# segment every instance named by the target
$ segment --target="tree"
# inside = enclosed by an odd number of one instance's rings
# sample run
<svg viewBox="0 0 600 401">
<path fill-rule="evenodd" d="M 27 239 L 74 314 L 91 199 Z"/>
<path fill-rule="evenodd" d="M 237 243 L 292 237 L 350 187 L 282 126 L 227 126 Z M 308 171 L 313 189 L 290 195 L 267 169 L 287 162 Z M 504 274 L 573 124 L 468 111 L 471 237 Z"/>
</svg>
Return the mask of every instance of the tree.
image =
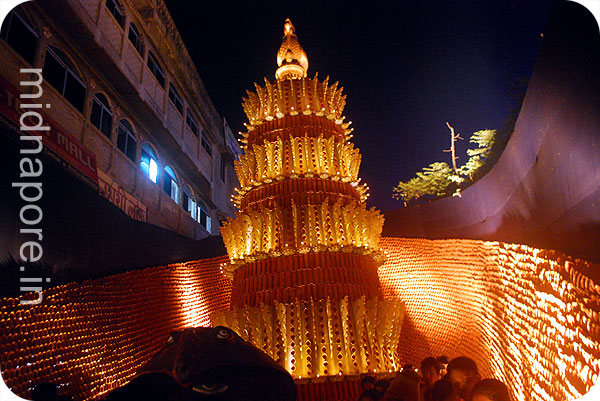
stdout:
<svg viewBox="0 0 600 401">
<path fill-rule="evenodd" d="M 477 145 L 476 149 L 467 149 L 467 155 L 469 156 L 469 160 L 463 165 L 462 165 L 458 171 L 459 174 L 467 177 L 472 183 L 476 174 L 489 160 L 493 146 L 494 146 L 496 135 L 496 130 L 482 130 L 474 133 L 472 135 L 469 142 Z"/>
<path fill-rule="evenodd" d="M 392 197 L 399 200 L 403 200 L 405 205 L 427 198 L 435 198 L 453 195 L 460 196 L 461 189 L 471 184 L 483 174 L 479 174 L 490 160 L 496 136 L 496 130 L 483 130 L 473 133 L 470 138 L 469 143 L 478 145 L 473 149 L 468 149 L 466 154 L 470 157 L 465 164 L 459 167 L 455 164 L 458 158 L 455 154 L 455 141 L 462 138 L 457 134 L 452 126 L 447 122 L 448 127 L 451 133 L 451 149 L 445 151 L 451 152 L 452 167 L 444 162 L 435 162 L 424 168 L 421 172 L 417 172 L 415 177 L 405 182 L 400 181 L 393 191 Z"/>
<path fill-rule="evenodd" d="M 415 201 L 427 195 L 432 195 L 436 197 L 444 196 L 452 182 L 449 177 L 453 176 L 453 170 L 446 162 L 435 162 L 424 168 L 422 172 L 417 172 L 415 177 L 406 182 L 400 182 L 393 190 L 393 198 L 398 199 L 403 199 L 406 204 L 414 200 Z"/>
</svg>

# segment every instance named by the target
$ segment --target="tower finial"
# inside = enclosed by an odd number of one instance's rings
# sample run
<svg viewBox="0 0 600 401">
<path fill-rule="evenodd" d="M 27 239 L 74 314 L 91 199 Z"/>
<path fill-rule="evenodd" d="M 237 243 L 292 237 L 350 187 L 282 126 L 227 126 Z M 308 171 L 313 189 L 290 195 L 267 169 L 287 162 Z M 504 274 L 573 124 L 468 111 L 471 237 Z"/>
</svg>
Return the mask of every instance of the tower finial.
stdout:
<svg viewBox="0 0 600 401">
<path fill-rule="evenodd" d="M 306 77 L 308 66 L 308 59 L 305 52 L 299 43 L 295 32 L 295 28 L 289 18 L 287 18 L 284 24 L 284 34 L 282 44 L 277 54 L 277 63 L 279 67 L 276 72 L 276 77 L 278 80 L 287 79 L 294 79 Z"/>
</svg>

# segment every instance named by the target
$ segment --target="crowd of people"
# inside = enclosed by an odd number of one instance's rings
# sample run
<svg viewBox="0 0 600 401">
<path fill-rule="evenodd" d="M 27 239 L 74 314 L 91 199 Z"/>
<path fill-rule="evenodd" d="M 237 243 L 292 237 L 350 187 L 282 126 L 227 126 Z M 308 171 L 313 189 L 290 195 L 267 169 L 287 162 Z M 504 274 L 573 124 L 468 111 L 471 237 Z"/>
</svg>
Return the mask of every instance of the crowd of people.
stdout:
<svg viewBox="0 0 600 401">
<path fill-rule="evenodd" d="M 428 357 L 423 360 L 418 370 L 409 364 L 404 365 L 392 381 L 384 380 L 376 381 L 373 376 L 363 377 L 361 383 L 362 393 L 358 401 L 511 401 L 508 388 L 502 381 L 492 378 L 482 379 L 475 361 L 465 356 L 458 357 L 450 361 L 444 355 L 437 358 Z"/>
<path fill-rule="evenodd" d="M 364 376 L 361 381 L 362 393 L 358 401 L 511 401 L 507 386 L 499 380 L 490 378 L 482 380 L 476 362 L 470 358 L 462 356 L 449 361 L 447 357 L 442 356 L 437 358 L 431 357 L 425 358 L 421 363 L 419 369 L 409 364 L 404 365 L 392 380 L 377 380 L 372 376 Z M 32 400 L 37 401 L 72 401 L 72 397 L 62 396 L 57 396 L 57 388 L 55 384 L 49 383 L 37 385 L 32 394 Z M 250 397 L 241 399 L 255 399 Z M 209 397 L 205 399 L 213 399 Z"/>
</svg>

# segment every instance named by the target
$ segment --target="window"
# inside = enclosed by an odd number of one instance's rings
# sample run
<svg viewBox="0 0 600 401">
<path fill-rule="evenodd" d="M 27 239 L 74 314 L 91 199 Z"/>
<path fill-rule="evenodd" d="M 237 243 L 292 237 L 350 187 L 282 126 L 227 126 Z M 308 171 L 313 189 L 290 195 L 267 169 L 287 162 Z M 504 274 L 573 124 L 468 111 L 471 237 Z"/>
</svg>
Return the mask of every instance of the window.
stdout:
<svg viewBox="0 0 600 401">
<path fill-rule="evenodd" d="M 137 52 L 141 55 L 143 55 L 143 45 L 141 36 L 138 29 L 137 28 L 133 23 L 130 23 L 128 36 L 129 40 L 133 45 Z"/>
<path fill-rule="evenodd" d="M 158 164 L 157 157 L 154 151 L 150 145 L 144 144 L 141 151 L 141 160 L 140 165 L 141 169 L 144 173 L 152 182 L 157 183 Z"/>
<path fill-rule="evenodd" d="M 170 82 L 169 87 L 169 95 L 168 93 L 169 98 L 173 104 L 179 112 L 181 115 L 183 112 L 183 105 L 181 99 L 181 98 L 178 93 L 174 86 Z"/>
<path fill-rule="evenodd" d="M 117 0 L 107 0 L 106 2 L 106 6 L 109 11 L 113 16 L 117 22 L 119 26 L 123 27 L 124 19 L 124 15 L 122 11 L 122 8 L 120 4 Z"/>
<path fill-rule="evenodd" d="M 193 219 L 196 219 L 197 209 L 196 203 L 192 192 L 189 186 L 186 185 L 183 189 L 182 201 L 182 205 L 185 211 L 190 214 Z"/>
<path fill-rule="evenodd" d="M 197 205 L 197 211 L 196 220 L 209 232 L 211 232 L 211 219 L 208 213 L 208 210 L 205 204 L 198 200 Z"/>
<path fill-rule="evenodd" d="M 209 156 L 212 156 L 212 150 L 210 142 L 206 139 L 204 134 L 202 135 L 201 144 L 202 146 Z"/>
<path fill-rule="evenodd" d="M 130 124 L 127 120 L 121 120 L 119 123 L 118 131 L 117 146 L 129 159 L 135 162 L 136 156 L 136 150 L 137 142 L 133 133 L 133 129 Z"/>
<path fill-rule="evenodd" d="M 222 154 L 221 156 L 220 171 L 220 177 L 223 182 L 225 182 L 226 163 L 224 158 Z"/>
<path fill-rule="evenodd" d="M 186 115 L 186 123 L 195 136 L 198 137 L 198 126 L 197 124 L 191 115 L 191 112 L 188 108 Z"/>
<path fill-rule="evenodd" d="M 163 184 L 163 188 L 166 193 L 172 198 L 175 203 L 179 204 L 179 187 L 177 183 L 177 179 L 175 174 L 173 170 L 170 166 L 165 166 L 164 171 Z"/>
<path fill-rule="evenodd" d="M 109 138 L 111 137 L 112 121 L 113 116 L 110 110 L 109 104 L 107 98 L 103 94 L 99 93 L 94 95 L 92 105 L 90 120 L 94 126 L 96 126 L 105 136 Z"/>
<path fill-rule="evenodd" d="M 76 108 L 81 112 L 83 112 L 85 98 L 86 88 L 82 81 L 79 77 L 74 66 L 68 57 L 64 53 L 52 46 L 48 46 L 43 71 L 43 77 Z"/>
<path fill-rule="evenodd" d="M 10 12 L 2 24 L 2 28 L 0 32 L 0 37 L 6 41 L 10 46 L 26 60 L 29 64 L 33 65 L 37 46 L 38 36 L 26 19 L 18 14 L 13 12 Z"/>
<path fill-rule="evenodd" d="M 165 77 L 161 67 L 160 66 L 156 57 L 151 51 L 148 52 L 148 56 L 147 65 L 148 67 L 155 77 L 160 85 L 160 86 L 164 88 L 165 82 Z"/>
</svg>

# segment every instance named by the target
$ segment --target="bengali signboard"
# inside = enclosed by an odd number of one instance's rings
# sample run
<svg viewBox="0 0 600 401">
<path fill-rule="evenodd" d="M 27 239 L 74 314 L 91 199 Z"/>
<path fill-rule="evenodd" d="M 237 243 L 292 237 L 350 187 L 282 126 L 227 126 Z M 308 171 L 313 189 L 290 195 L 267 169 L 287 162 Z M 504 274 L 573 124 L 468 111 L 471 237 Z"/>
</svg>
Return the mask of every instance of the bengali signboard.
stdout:
<svg viewBox="0 0 600 401">
<path fill-rule="evenodd" d="M 145 222 L 147 221 L 147 208 L 141 201 L 121 188 L 115 181 L 101 170 L 97 169 L 98 176 L 99 188 L 100 194 L 122 210 L 130 217 L 137 220 Z"/>
<path fill-rule="evenodd" d="M 39 113 L 43 120 L 43 125 L 51 127 L 49 130 L 42 130 L 30 131 L 31 135 L 42 136 L 43 145 L 68 163 L 95 183 L 98 184 L 96 161 L 94 153 L 81 144 L 76 138 L 39 108 L 22 110 L 19 105 L 23 103 L 32 104 L 36 104 L 35 99 L 20 99 L 20 91 L 3 77 L 0 75 L 0 113 L 7 117 L 11 121 L 20 126 L 20 118 L 24 111 L 29 110 L 34 110 Z M 29 125 L 35 125 L 35 121 Z"/>
</svg>

